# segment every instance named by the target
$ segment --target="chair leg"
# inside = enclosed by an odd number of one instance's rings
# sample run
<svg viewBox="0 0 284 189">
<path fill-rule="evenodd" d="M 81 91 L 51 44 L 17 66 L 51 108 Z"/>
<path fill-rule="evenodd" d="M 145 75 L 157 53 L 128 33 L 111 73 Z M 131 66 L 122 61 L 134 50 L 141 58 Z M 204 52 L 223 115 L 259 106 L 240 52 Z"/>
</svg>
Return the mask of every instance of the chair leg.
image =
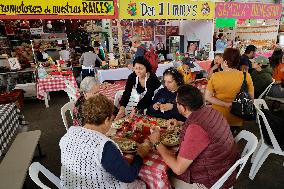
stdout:
<svg viewBox="0 0 284 189">
<path fill-rule="evenodd" d="M 252 164 L 255 164 L 255 167 L 253 171 L 254 172 L 250 172 L 253 170 L 250 171 L 249 177 L 252 181 L 254 179 L 260 168 L 264 162 L 267 158 L 270 153 L 270 148 L 269 150 L 268 146 L 260 158 L 259 161 L 256 161 Z"/>
<path fill-rule="evenodd" d="M 44 95 L 45 104 L 46 108 L 49 108 L 48 99 L 48 94 L 46 92 Z"/>
<path fill-rule="evenodd" d="M 254 160 L 253 160 L 249 175 L 249 176 L 253 181 L 254 177 L 252 177 L 253 174 L 255 169 L 258 164 L 258 163 L 266 150 L 268 149 L 268 146 L 262 142 L 260 146 L 258 151 L 254 153 L 256 153 Z"/>
<path fill-rule="evenodd" d="M 252 164 L 258 151 L 259 150 L 262 143 L 262 140 L 260 139 L 254 152 L 251 158 L 251 162 Z"/>
</svg>

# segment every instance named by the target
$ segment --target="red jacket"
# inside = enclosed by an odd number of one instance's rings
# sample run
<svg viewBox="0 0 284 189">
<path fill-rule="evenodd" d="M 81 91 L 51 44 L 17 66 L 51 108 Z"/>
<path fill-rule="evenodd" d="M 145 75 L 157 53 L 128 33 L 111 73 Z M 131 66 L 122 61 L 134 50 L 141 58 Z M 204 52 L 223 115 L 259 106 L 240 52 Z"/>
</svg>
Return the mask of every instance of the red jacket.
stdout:
<svg viewBox="0 0 284 189">
<path fill-rule="evenodd" d="M 210 142 L 206 149 L 195 159 L 193 161 L 186 172 L 179 176 L 178 178 L 188 183 L 199 183 L 205 185 L 208 189 L 215 184 L 234 163 L 238 160 L 239 156 L 238 150 L 235 141 L 231 132 L 230 127 L 226 119 L 222 114 L 215 110 L 210 107 L 204 106 L 198 110 L 193 112 L 188 118 L 183 127 L 181 134 L 181 141 L 183 140 L 187 127 L 193 124 L 201 126 L 207 133 L 209 137 Z M 222 188 L 225 189 L 232 187 L 235 183 L 236 177 L 237 172 L 235 171 L 227 180 L 224 184 Z"/>
</svg>

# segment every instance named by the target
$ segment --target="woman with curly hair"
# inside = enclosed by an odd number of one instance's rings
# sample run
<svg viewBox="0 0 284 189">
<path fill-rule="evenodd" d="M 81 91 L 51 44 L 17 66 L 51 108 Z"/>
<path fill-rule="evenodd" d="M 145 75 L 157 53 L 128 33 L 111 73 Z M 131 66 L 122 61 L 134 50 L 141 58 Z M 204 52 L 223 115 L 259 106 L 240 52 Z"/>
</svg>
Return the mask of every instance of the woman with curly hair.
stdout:
<svg viewBox="0 0 284 189">
<path fill-rule="evenodd" d="M 145 183 L 137 179 L 138 175 L 143 163 L 143 159 L 148 153 L 150 149 L 149 145 L 146 144 L 138 145 L 137 153 L 134 157 L 133 162 L 130 164 L 125 160 L 117 144 L 111 139 L 106 136 L 106 134 L 110 128 L 112 121 L 111 117 L 113 113 L 114 107 L 113 103 L 106 97 L 100 94 L 91 97 L 84 102 L 82 110 L 85 124 L 81 127 L 70 127 L 65 135 L 61 139 L 59 144 L 61 151 L 61 184 L 62 188 L 84 189 L 103 188 L 130 189 L 137 188 L 146 189 Z"/>
</svg>

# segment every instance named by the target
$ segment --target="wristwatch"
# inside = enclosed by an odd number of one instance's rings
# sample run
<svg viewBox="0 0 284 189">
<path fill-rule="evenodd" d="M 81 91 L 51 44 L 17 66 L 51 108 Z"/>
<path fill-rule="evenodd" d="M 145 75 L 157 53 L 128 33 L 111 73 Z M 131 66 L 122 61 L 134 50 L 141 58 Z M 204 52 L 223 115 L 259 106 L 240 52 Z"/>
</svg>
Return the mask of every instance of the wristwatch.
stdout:
<svg viewBox="0 0 284 189">
<path fill-rule="evenodd" d="M 157 141 L 159 142 L 154 143 L 154 145 L 153 145 L 156 150 L 157 150 L 157 148 L 161 143 L 161 141 Z"/>
</svg>

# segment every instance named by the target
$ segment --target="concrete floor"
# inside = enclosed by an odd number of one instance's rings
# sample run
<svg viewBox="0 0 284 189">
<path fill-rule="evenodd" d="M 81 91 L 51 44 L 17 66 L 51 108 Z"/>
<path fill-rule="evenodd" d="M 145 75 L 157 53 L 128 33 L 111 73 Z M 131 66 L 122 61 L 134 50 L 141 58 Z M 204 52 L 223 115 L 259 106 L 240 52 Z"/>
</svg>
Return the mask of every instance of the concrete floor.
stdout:
<svg viewBox="0 0 284 189">
<path fill-rule="evenodd" d="M 43 101 L 33 100 L 26 100 L 23 112 L 27 120 L 30 124 L 29 126 L 30 130 L 34 130 L 38 129 L 42 131 L 40 142 L 43 151 L 46 155 L 46 157 L 42 159 L 38 160 L 39 162 L 56 175 L 59 176 L 60 174 L 60 155 L 59 142 L 60 138 L 64 135 L 66 131 L 61 118 L 60 109 L 68 100 L 67 95 L 63 92 L 52 92 L 51 95 L 50 107 L 46 109 Z M 284 157 L 279 156 L 275 155 L 270 155 L 261 168 L 253 181 L 248 178 L 249 171 L 251 164 L 249 161 L 238 179 L 236 185 L 233 189 L 284 189 L 284 167 L 282 166 L 284 161 Z M 259 134 L 258 127 L 253 123 L 247 123 L 245 129 L 251 131 L 259 138 Z M 28 175 L 26 179 L 26 184 L 28 189 L 35 189 L 39 188 L 34 184 Z M 277 113 L 279 116 L 284 117 L 284 111 L 282 110 L 281 112 Z M 47 182 L 47 185 L 52 188 L 56 188 L 56 187 Z M 42 176 L 39 177 L 46 182 Z"/>
</svg>

